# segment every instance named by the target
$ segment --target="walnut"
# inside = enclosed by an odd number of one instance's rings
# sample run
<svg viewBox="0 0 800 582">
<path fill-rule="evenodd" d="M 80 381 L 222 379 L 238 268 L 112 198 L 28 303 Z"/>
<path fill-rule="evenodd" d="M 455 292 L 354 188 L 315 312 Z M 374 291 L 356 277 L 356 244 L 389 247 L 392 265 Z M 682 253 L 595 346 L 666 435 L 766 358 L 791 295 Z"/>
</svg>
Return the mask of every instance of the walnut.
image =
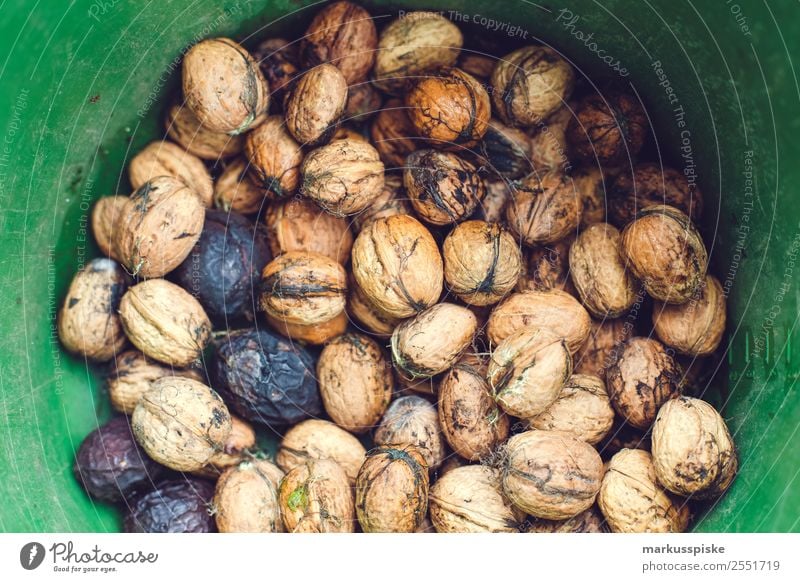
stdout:
<svg viewBox="0 0 800 582">
<path fill-rule="evenodd" d="M 708 263 L 707 251 L 699 233 L 686 215 L 677 209 L 667 206 L 651 206 L 641 211 L 638 218 L 626 226 L 622 233 L 620 245 L 621 252 L 633 274 L 641 280 L 646 290 L 654 299 L 668 303 L 679 304 L 687 302 L 704 282 Z"/>
<path fill-rule="evenodd" d="M 491 78 L 493 104 L 497 113 L 505 123 L 517 127 L 530 127 L 541 122 L 564 104 L 572 92 L 575 76 L 573 69 L 555 50 L 544 46 L 526 46 L 512 52 L 498 60 Z"/>
<path fill-rule="evenodd" d="M 512 188 L 506 181 L 500 180 L 484 180 L 486 192 L 475 213 L 474 218 L 483 220 L 492 223 L 504 223 L 505 207 L 512 194 Z"/>
<path fill-rule="evenodd" d="M 488 81 L 494 69 L 496 63 L 496 59 L 485 54 L 469 52 L 462 52 L 459 57 L 457 64 L 459 68 L 482 81 Z"/>
<path fill-rule="evenodd" d="M 278 487 L 285 474 L 278 467 L 266 460 L 251 460 L 229 468 L 220 477 L 217 484 L 213 503 L 218 530 L 223 533 L 278 533 L 284 531 L 278 496 Z"/>
<path fill-rule="evenodd" d="M 267 192 L 258 185 L 249 171 L 249 162 L 242 158 L 238 158 L 225 167 L 215 184 L 214 197 L 214 206 L 219 209 L 228 212 L 232 211 L 244 214 L 253 214 L 259 212 L 265 204 Z"/>
<path fill-rule="evenodd" d="M 605 522 L 605 518 L 595 506 L 567 520 L 557 521 L 538 519 L 533 519 L 527 531 L 530 533 L 607 533 L 609 530 Z"/>
<path fill-rule="evenodd" d="M 259 44 L 253 54 L 257 61 L 270 89 L 273 104 L 278 105 L 283 103 L 286 92 L 297 77 L 299 72 L 299 57 L 296 43 L 282 38 L 270 38 Z"/>
<path fill-rule="evenodd" d="M 401 177 L 395 174 L 386 174 L 384 181 L 384 186 L 382 192 L 368 207 L 358 214 L 353 217 L 353 225 L 356 230 L 360 231 L 373 222 L 378 219 L 401 214 L 412 214 L 412 209 L 406 198 Z"/>
<path fill-rule="evenodd" d="M 174 366 L 185 367 L 200 357 L 210 338 L 211 330 L 211 323 L 202 307 L 194 297 L 178 286 L 162 279 L 151 279 L 131 287 L 122 298 L 119 311 L 122 324 L 130 341 L 147 356 L 161 362 Z"/>
<path fill-rule="evenodd" d="M 287 96 L 285 103 L 286 126 L 289 132 L 301 145 L 313 147 L 327 143 L 333 135 L 337 124 L 344 112 L 347 100 L 347 82 L 340 70 L 333 65 L 325 63 L 311 69 L 298 79 Z"/>
<path fill-rule="evenodd" d="M 351 85 L 348 90 L 348 97 L 344 115 L 344 120 L 356 124 L 362 124 L 367 122 L 376 114 L 382 110 L 383 101 L 381 93 L 373 87 L 371 83 L 365 82 L 354 85 Z"/>
<path fill-rule="evenodd" d="M 505 179 L 516 179 L 528 174 L 535 169 L 531 163 L 532 150 L 530 139 L 524 131 L 507 126 L 496 119 L 491 119 L 484 136 L 477 146 L 477 156 L 481 164 L 486 165 L 489 171 Z"/>
<path fill-rule="evenodd" d="M 301 147 L 289 133 L 281 116 L 274 115 L 269 117 L 257 128 L 246 136 L 244 152 L 249 162 L 249 171 L 255 183 L 263 189 L 264 195 L 271 199 L 280 199 L 288 196 L 298 189 L 300 181 L 300 167 L 304 158 Z"/>
<path fill-rule="evenodd" d="M 201 40 L 188 51 L 183 60 L 182 79 L 183 92 L 187 105 L 204 127 L 212 131 L 237 135 L 255 127 L 260 117 L 267 112 L 270 90 L 257 63 L 245 49 L 234 41 L 224 38 Z"/>
<path fill-rule="evenodd" d="M 556 289 L 567 292 L 571 295 L 576 295 L 569 274 L 569 250 L 574 240 L 572 236 L 550 244 L 533 247 L 527 251 L 517 286 L 518 291 L 536 290 L 541 291 Z"/>
<path fill-rule="evenodd" d="M 176 103 L 169 108 L 165 121 L 167 135 L 187 152 L 204 160 L 215 161 L 237 155 L 243 150 L 243 138 L 238 135 L 232 136 L 222 132 L 214 132 L 203 126 L 188 106 L 182 103 Z"/>
<path fill-rule="evenodd" d="M 664 404 L 659 412 L 652 431 L 652 457 L 658 482 L 672 492 L 695 499 L 718 497 L 730 486 L 739 467 L 734 444 L 727 426 L 720 414 L 709 404 L 696 398 L 680 397 Z"/>
<path fill-rule="evenodd" d="M 321 345 L 338 336 L 345 332 L 349 321 L 347 313 L 343 311 L 334 318 L 322 323 L 310 324 L 305 324 L 289 323 L 283 318 L 277 318 L 265 313 L 265 318 L 270 326 L 279 333 L 289 338 L 298 342 L 314 345 Z"/>
<path fill-rule="evenodd" d="M 597 223 L 604 223 L 606 219 L 606 210 L 607 198 L 604 174 L 598 167 L 584 167 L 572 173 L 572 178 L 581 201 L 581 219 L 580 226 L 585 227 Z"/>
<path fill-rule="evenodd" d="M 588 444 L 574 438 L 567 433 L 542 430 L 533 430 L 518 434 L 510 438 L 506 446 L 502 481 L 503 489 L 509 500 L 518 508 L 535 517 L 553 520 L 562 520 L 574 517 L 592 506 L 600 489 L 603 476 L 603 463 L 598 453 Z"/>
<path fill-rule="evenodd" d="M 389 170 L 403 167 L 407 156 L 415 150 L 420 141 L 403 102 L 398 99 L 391 99 L 385 103 L 383 107 L 377 114 L 370 127 L 370 135 L 372 143 L 379 153 L 381 159 Z"/>
<path fill-rule="evenodd" d="M 532 245 L 553 243 L 576 232 L 580 220 L 581 198 L 572 179 L 565 175 L 556 173 L 548 173 L 541 177 L 532 174 L 517 185 L 506 208 L 506 218 L 511 229 L 526 245 Z"/>
<path fill-rule="evenodd" d="M 194 471 L 203 467 L 217 451 L 222 450 L 231 431 L 231 418 L 227 408 L 217 393 L 203 383 L 188 378 L 167 376 L 154 381 L 148 391 L 144 393 L 135 408 L 131 420 L 132 430 L 137 441 L 149 456 L 161 464 L 176 471 Z"/>
<path fill-rule="evenodd" d="M 608 460 L 620 451 L 624 449 L 636 449 L 650 452 L 651 446 L 650 432 L 641 430 L 636 428 L 617 417 L 616 418 L 614 424 L 606 437 L 596 446 L 604 460 Z"/>
<path fill-rule="evenodd" d="M 374 439 L 375 444 L 381 446 L 413 446 L 421 455 L 427 468 L 434 470 L 440 466 L 446 455 L 446 445 L 438 421 L 438 416 L 435 406 L 420 396 L 413 395 L 400 397 L 392 402 L 375 432 Z"/>
<path fill-rule="evenodd" d="M 212 203 L 214 188 L 212 179 L 202 160 L 188 152 L 184 149 L 168 141 L 154 141 L 144 148 L 132 159 L 129 165 L 129 176 L 132 187 L 137 190 L 155 178 L 162 176 L 170 176 L 181 181 L 199 196 L 204 206 L 209 207 Z"/>
<path fill-rule="evenodd" d="M 354 533 L 356 523 L 353 492 L 348 476 L 336 462 L 329 460 L 309 459 L 302 464 L 289 471 L 280 483 L 279 498 L 281 512 L 286 530 L 291 533 Z"/>
<path fill-rule="evenodd" d="M 387 408 L 392 395 L 394 382 L 391 368 L 379 345 L 369 337 L 359 334 L 349 333 L 340 336 L 327 344 L 321 353 L 317 365 L 317 376 L 319 380 L 321 396 L 327 413 L 336 424 L 352 432 L 362 433 L 377 425 Z"/>
<path fill-rule="evenodd" d="M 567 143 L 566 132 L 567 124 L 571 116 L 570 109 L 564 106 L 557 110 L 546 119 L 536 124 L 530 137 L 530 147 L 531 153 L 529 164 L 533 170 L 540 174 L 544 174 L 549 172 L 568 173 L 572 167 Z"/>
<path fill-rule="evenodd" d="M 282 440 L 276 456 L 276 463 L 285 471 L 289 471 L 302 464 L 308 459 L 329 459 L 338 463 L 345 471 L 352 483 L 355 479 L 365 459 L 366 450 L 356 437 L 332 423 L 322 420 L 311 419 L 300 422 L 287 431 Z"/>
<path fill-rule="evenodd" d="M 612 404 L 623 419 L 633 426 L 644 430 L 650 427 L 656 417 L 659 408 L 668 400 L 680 394 L 681 369 L 666 351 L 661 343 L 652 339 L 641 337 L 635 337 L 626 341 L 619 353 L 617 360 L 607 371 L 607 387 Z"/>
<path fill-rule="evenodd" d="M 256 434 L 251 424 L 231 414 L 231 431 L 221 450 L 215 452 L 203 468 L 193 473 L 197 475 L 215 479 L 228 469 L 243 462 L 248 451 L 256 447 Z M 248 454 L 248 459 L 253 456 Z"/>
<path fill-rule="evenodd" d="M 631 335 L 633 331 L 632 326 L 621 319 L 605 319 L 601 321 L 591 320 L 591 330 L 586 341 L 574 355 L 574 372 L 578 374 L 593 375 L 605 379 L 607 370 L 616 360 L 623 344 Z"/>
<path fill-rule="evenodd" d="M 101 254 L 118 262 L 121 262 L 118 256 L 114 241 L 118 217 L 125 211 L 129 198 L 126 196 L 106 196 L 98 199 L 95 204 L 92 210 L 90 219 L 93 235 Z"/>
<path fill-rule="evenodd" d="M 612 532 L 622 533 L 679 533 L 688 529 L 689 511 L 684 501 L 675 498 L 666 492 L 657 481 L 651 454 L 641 450 L 623 449 L 614 456 L 609 463 L 598 496 L 598 504 Z"/>
<path fill-rule="evenodd" d="M 401 320 L 386 314 L 373 305 L 370 301 L 360 289 L 353 279 L 350 283 L 350 293 L 347 306 L 348 313 L 356 320 L 352 322 L 360 331 L 384 338 L 389 338 L 397 325 Z"/>
</svg>

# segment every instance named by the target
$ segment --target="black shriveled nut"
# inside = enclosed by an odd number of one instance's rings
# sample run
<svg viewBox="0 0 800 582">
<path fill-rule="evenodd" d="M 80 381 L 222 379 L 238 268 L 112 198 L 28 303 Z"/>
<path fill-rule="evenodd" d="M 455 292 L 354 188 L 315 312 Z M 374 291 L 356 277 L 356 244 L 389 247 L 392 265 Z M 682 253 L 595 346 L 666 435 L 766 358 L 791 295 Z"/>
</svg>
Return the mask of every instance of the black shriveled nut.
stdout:
<svg viewBox="0 0 800 582">
<path fill-rule="evenodd" d="M 156 489 L 136 499 L 124 521 L 124 532 L 129 533 L 207 533 L 216 531 L 215 521 L 210 511 L 210 503 L 214 494 L 214 486 L 211 482 L 196 478 L 187 477 L 161 483 Z"/>
</svg>

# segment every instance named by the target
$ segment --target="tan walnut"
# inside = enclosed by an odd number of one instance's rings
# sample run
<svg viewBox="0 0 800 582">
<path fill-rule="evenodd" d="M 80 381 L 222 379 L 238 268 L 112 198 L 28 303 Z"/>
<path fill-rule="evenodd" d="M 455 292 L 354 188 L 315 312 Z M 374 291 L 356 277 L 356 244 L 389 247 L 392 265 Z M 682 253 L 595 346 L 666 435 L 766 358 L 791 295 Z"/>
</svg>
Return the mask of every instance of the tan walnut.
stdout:
<svg viewBox="0 0 800 582">
<path fill-rule="evenodd" d="M 404 445 L 414 446 L 421 454 L 427 467 L 433 470 L 440 466 L 446 455 L 446 445 L 439 426 L 437 411 L 434 405 L 420 396 L 413 395 L 398 398 L 391 403 L 374 434 L 374 441 L 376 445 L 387 446 L 393 445 L 397 446 Z"/>
<path fill-rule="evenodd" d="M 278 467 L 266 460 L 250 460 L 229 468 L 220 477 L 216 486 L 214 501 L 215 518 L 218 529 L 221 533 L 278 533 L 284 531 L 278 496 L 278 487 L 285 474 Z"/>
<path fill-rule="evenodd" d="M 257 128 L 247 134 L 245 141 L 244 153 L 249 162 L 249 171 L 254 181 L 263 191 L 265 196 L 271 199 L 284 198 L 297 191 L 300 183 L 300 167 L 304 158 L 301 147 L 289 133 L 281 116 L 274 115 L 269 117 Z"/>
<path fill-rule="evenodd" d="M 308 459 L 306 462 L 290 470 L 282 480 L 279 490 L 279 501 L 284 525 L 289 533 L 354 533 L 356 523 L 353 491 L 348 476 L 336 462 L 330 460 Z"/>
<path fill-rule="evenodd" d="M 314 147 L 327 143 L 332 137 L 337 125 L 345 110 L 347 99 L 347 81 L 339 69 L 332 64 L 324 63 L 309 70 L 298 79 L 286 97 L 285 106 L 286 127 L 295 140 L 304 146 Z"/>
<path fill-rule="evenodd" d="M 176 103 L 169 108 L 165 121 L 167 135 L 187 152 L 204 160 L 216 161 L 237 155 L 243 150 L 243 138 L 239 135 L 232 136 L 222 132 L 215 132 L 208 129 L 203 126 L 188 106 L 183 103 Z"/>
<path fill-rule="evenodd" d="M 179 180 L 185 184 L 199 196 L 204 206 L 211 207 L 214 188 L 212 178 L 203 161 L 179 146 L 167 141 L 156 141 L 149 144 L 133 157 L 128 168 L 131 185 L 135 191 L 155 178 L 162 176 L 170 176 Z"/>
<path fill-rule="evenodd" d="M 267 193 L 254 179 L 249 170 L 250 163 L 245 158 L 237 158 L 227 165 L 215 182 L 214 199 L 214 206 L 220 210 L 237 212 L 243 214 L 253 214 L 258 212 L 266 205 Z"/>
<path fill-rule="evenodd" d="M 117 227 L 117 219 L 126 209 L 129 198 L 125 196 L 106 196 L 98 199 L 93 207 L 90 219 L 92 232 L 101 254 L 121 263 L 115 244 L 115 234 Z"/>
<path fill-rule="evenodd" d="M 521 181 L 512 193 L 511 199 L 506 207 L 506 217 L 510 229 L 528 246 L 553 243 L 576 233 L 580 220 L 581 199 L 573 179 L 563 174 L 551 172 L 541 176 L 533 174 Z"/>
</svg>

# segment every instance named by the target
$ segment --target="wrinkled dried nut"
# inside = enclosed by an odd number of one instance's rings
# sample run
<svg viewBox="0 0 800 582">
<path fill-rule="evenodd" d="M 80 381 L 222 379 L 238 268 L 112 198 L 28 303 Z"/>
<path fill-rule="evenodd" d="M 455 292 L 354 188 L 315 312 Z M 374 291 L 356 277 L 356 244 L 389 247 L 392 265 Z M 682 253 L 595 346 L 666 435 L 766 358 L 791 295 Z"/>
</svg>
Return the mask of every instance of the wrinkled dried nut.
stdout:
<svg viewBox="0 0 800 582">
<path fill-rule="evenodd" d="M 664 204 L 677 208 L 696 222 L 702 214 L 703 201 L 701 192 L 694 181 L 690 183 L 684 174 L 672 168 L 653 163 L 636 164 L 632 172 L 623 172 L 615 179 L 608 193 L 609 221 L 621 228 L 636 218 L 637 212 L 649 206 Z"/>
<path fill-rule="evenodd" d="M 452 303 L 440 303 L 422 312 L 413 318 L 403 322 L 396 327 L 392 335 L 391 342 L 392 355 L 396 367 L 404 374 L 412 378 L 433 376 L 450 368 L 471 343 L 477 330 L 477 318 L 469 309 Z"/>
<path fill-rule="evenodd" d="M 640 450 L 624 449 L 615 455 L 610 461 L 598 495 L 598 504 L 612 532 L 625 533 L 679 533 L 685 531 L 688 526 L 689 510 L 684 501 L 673 497 L 665 491 L 657 481 L 652 458 L 648 452 Z"/>
<path fill-rule="evenodd" d="M 376 86 L 387 93 L 399 94 L 405 86 L 408 80 L 443 67 L 452 66 L 456 61 L 463 43 L 463 36 L 458 27 L 441 15 L 433 12 L 416 11 L 406 13 L 400 18 L 393 20 L 382 32 L 379 39 L 374 72 Z"/>
<path fill-rule="evenodd" d="M 439 533 L 508 533 L 517 532 L 526 514 L 510 504 L 503 493 L 500 482 L 501 478 L 499 470 L 477 465 L 454 468 L 440 479 L 431 487 L 429 497 L 429 512 L 434 526 Z"/>
<path fill-rule="evenodd" d="M 300 167 L 303 161 L 303 153 L 300 146 L 288 132 L 281 116 L 274 115 L 267 118 L 265 122 L 248 134 L 245 140 L 244 152 L 250 164 L 249 171 L 255 183 L 261 186 L 268 199 L 280 199 L 288 196 L 298 190 L 300 179 Z"/>
<path fill-rule="evenodd" d="M 570 237 L 550 244 L 534 247 L 528 251 L 517 285 L 517 291 L 533 290 L 544 291 L 551 289 L 558 289 L 572 294 L 573 288 L 569 275 L 569 249 L 574 239 Z"/>
<path fill-rule="evenodd" d="M 579 102 L 567 127 L 567 139 L 573 156 L 584 161 L 598 163 L 602 166 L 612 166 L 630 162 L 641 150 L 649 131 L 648 121 L 640 103 L 636 97 L 622 93 L 611 93 L 607 95 L 592 94 L 585 97 Z"/>
<path fill-rule="evenodd" d="M 149 456 L 161 464 L 177 471 L 194 471 L 203 467 L 217 451 L 222 450 L 231 432 L 231 418 L 227 408 L 217 393 L 203 383 L 188 378 L 176 377 L 164 377 L 153 382 L 150 389 L 143 394 L 132 415 L 131 424 L 135 438 Z"/>
<path fill-rule="evenodd" d="M 367 298 L 357 285 L 354 280 L 351 280 L 350 293 L 348 298 L 347 311 L 355 321 L 352 322 L 358 330 L 367 333 L 383 338 L 389 338 L 392 334 L 395 328 L 401 320 L 388 315 L 376 308 Z"/>
<path fill-rule="evenodd" d="M 285 528 L 289 533 L 354 533 L 356 523 L 353 492 L 349 478 L 342 468 L 335 461 L 327 460 L 309 459 L 304 463 L 290 470 L 282 480 L 279 490 L 279 502 Z"/>
<path fill-rule="evenodd" d="M 498 114 L 505 123 L 517 127 L 530 127 L 542 121 L 562 106 L 570 96 L 573 88 L 575 75 L 571 66 L 552 48 L 541 46 L 527 46 L 516 50 L 498 60 L 491 78 L 493 103 Z"/>
<path fill-rule="evenodd" d="M 237 212 L 243 214 L 253 214 L 259 212 L 265 203 L 266 193 L 254 180 L 249 171 L 249 163 L 243 158 L 234 161 L 226 167 L 215 183 L 214 198 L 214 206 L 220 210 Z"/>
<path fill-rule="evenodd" d="M 534 132 L 530 137 L 530 146 L 531 154 L 529 165 L 535 173 L 544 174 L 549 172 L 570 173 L 572 166 L 569 156 L 566 135 L 566 128 L 567 122 L 562 123 L 560 119 L 562 111 L 570 115 L 568 107 L 562 107 L 544 121 L 537 124 L 534 128 Z"/>
<path fill-rule="evenodd" d="M 278 533 L 284 531 L 278 494 L 278 487 L 285 473 L 271 462 L 264 460 L 253 460 L 241 463 L 226 470 L 220 477 L 217 483 L 214 499 L 215 517 L 218 530 L 222 533 Z"/>
<path fill-rule="evenodd" d="M 573 172 L 572 177 L 581 201 L 581 226 L 585 227 L 597 223 L 602 223 L 606 221 L 606 190 L 604 176 L 599 168 L 593 167 L 585 167 Z"/>
<path fill-rule="evenodd" d="M 608 393 L 612 404 L 621 417 L 634 427 L 644 430 L 648 429 L 655 419 L 659 409 L 666 401 L 679 395 L 681 390 L 680 382 L 682 376 L 680 368 L 661 343 L 652 339 L 641 337 L 635 337 L 626 341 L 619 352 L 619 356 L 608 370 L 606 375 Z"/>
<path fill-rule="evenodd" d="M 652 431 L 652 457 L 658 482 L 673 493 L 698 499 L 718 497 L 730 486 L 737 472 L 738 462 L 734 444 L 727 426 L 720 414 L 709 404 L 696 398 L 680 397 L 664 404 L 659 412 Z"/>
<path fill-rule="evenodd" d="M 362 529 L 365 533 L 391 532 L 398 533 L 410 533 L 418 529 L 427 514 L 429 482 L 428 469 L 419 449 L 411 445 L 379 447 L 368 452 L 367 457 L 358 474 L 355 485 L 356 513 Z"/>
<path fill-rule="evenodd" d="M 299 342 L 312 345 L 322 345 L 345 332 L 349 322 L 347 313 L 344 311 L 330 320 L 322 323 L 306 325 L 290 323 L 284 320 L 273 317 L 268 314 L 265 314 L 266 321 L 274 330 L 286 337 Z"/>
<path fill-rule="evenodd" d="M 128 203 L 119 216 L 114 242 L 117 256 L 121 257 L 123 264 L 131 274 L 147 278 L 161 277 L 176 268 L 188 255 L 200 237 L 205 216 L 205 209 L 198 195 L 181 181 L 173 177 L 163 176 L 147 182 L 131 195 Z"/>
<path fill-rule="evenodd" d="M 282 38 L 271 38 L 259 44 L 253 54 L 257 61 L 270 89 L 273 105 L 279 105 L 283 103 L 286 91 L 297 77 L 299 70 L 297 45 Z"/>
<path fill-rule="evenodd" d="M 183 92 L 187 105 L 204 127 L 212 131 L 238 135 L 255 126 L 258 118 L 268 110 L 270 90 L 257 63 L 245 49 L 234 41 L 224 38 L 202 40 L 192 47 L 183 58 L 182 80 Z"/>
<path fill-rule="evenodd" d="M 492 311 L 487 326 L 487 335 L 492 344 L 496 345 L 513 333 L 524 328 L 542 328 L 550 331 L 560 338 L 565 339 L 571 354 L 575 353 L 587 338 L 591 327 L 591 319 L 588 313 L 574 297 L 565 292 L 555 289 L 543 291 L 527 291 L 513 294 L 508 297 Z"/>
<path fill-rule="evenodd" d="M 635 279 L 628 273 L 619 251 L 620 232 L 608 223 L 599 223 L 590 226 L 580 233 L 569 249 L 569 265 L 572 280 L 584 306 L 594 315 L 599 318 L 613 318 L 618 317 L 630 309 L 637 299 L 637 287 Z"/>
<path fill-rule="evenodd" d="M 75 274 L 58 315 L 58 335 L 63 346 L 71 353 L 100 362 L 109 360 L 121 350 L 127 341 L 118 312 L 122 297 L 131 282 L 120 265 L 108 258 L 97 258 L 89 262 L 83 269 Z"/>
<path fill-rule="evenodd" d="M 677 209 L 667 206 L 651 206 L 641 211 L 638 218 L 623 229 L 620 245 L 621 255 L 628 260 L 626 264 L 637 278 L 641 280 L 646 290 L 654 299 L 668 303 L 679 304 L 686 303 L 704 282 L 708 265 L 707 251 L 699 233 L 686 215 Z"/>
<path fill-rule="evenodd" d="M 508 417 L 498 408 L 492 396 L 491 390 L 485 378 L 486 366 L 469 358 L 463 358 L 443 378 L 438 389 L 438 411 L 440 427 L 447 441 L 455 452 L 463 458 L 473 461 L 477 461 L 488 458 L 498 445 L 508 437 L 510 425 Z"/>
<path fill-rule="evenodd" d="M 210 507 L 214 492 L 214 483 L 194 477 L 185 476 L 159 483 L 156 489 L 133 499 L 125 516 L 123 529 L 127 533 L 205 533 L 217 531 Z"/>
<path fill-rule="evenodd" d="M 578 374 L 591 375 L 605 379 L 607 370 L 617 359 L 622 345 L 631 335 L 633 331 L 632 326 L 621 319 L 605 319 L 601 321 L 592 320 L 590 333 L 586 341 L 574 355 L 574 372 Z"/>
<path fill-rule="evenodd" d="M 204 206 L 209 207 L 212 203 L 214 187 L 211 176 L 202 160 L 191 154 L 179 146 L 167 141 L 154 141 L 140 151 L 131 161 L 129 167 L 129 176 L 132 187 L 137 190 L 155 178 L 162 176 L 170 176 L 181 181 L 199 196 Z"/>
<path fill-rule="evenodd" d="M 575 516 L 591 507 L 600 489 L 604 470 L 601 458 L 592 446 L 565 433 L 554 431 L 534 430 L 515 435 L 507 442 L 502 481 L 503 489 L 509 500 L 517 507 L 535 517 L 553 520 L 564 520 Z"/>
<path fill-rule="evenodd" d="M 430 232 L 415 218 L 404 214 L 376 220 L 361 231 L 354 242 L 352 253 L 352 268 L 356 283 L 368 301 L 381 312 L 395 318 L 410 317 L 434 304 L 439 299 L 443 284 L 443 265 L 438 246 Z"/>
<path fill-rule="evenodd" d="M 405 102 L 411 122 L 418 136 L 426 139 L 432 147 L 449 147 L 453 144 L 469 147 L 474 146 L 487 132 L 491 111 L 490 99 L 486 91 L 474 77 L 456 68 L 444 68 L 421 78 L 415 82 L 405 96 Z"/>
<path fill-rule="evenodd" d="M 125 196 L 106 196 L 98 199 L 93 208 L 91 214 L 91 228 L 96 242 L 101 254 L 118 262 L 121 262 L 117 254 L 114 242 L 117 225 L 117 219 L 124 211 L 127 205 L 129 198 Z"/>
<path fill-rule="evenodd" d="M 458 57 L 457 65 L 459 68 L 482 81 L 488 81 L 494 69 L 496 62 L 495 58 L 480 53 L 464 52 Z"/>
<path fill-rule="evenodd" d="M 391 99 L 385 103 L 383 107 L 377 114 L 370 127 L 371 142 L 378 151 L 381 159 L 388 169 L 397 169 L 403 167 L 406 157 L 416 149 L 420 139 L 416 137 L 416 131 L 408 114 L 407 109 L 399 99 Z"/>
<path fill-rule="evenodd" d="M 488 366 L 487 379 L 495 400 L 506 413 L 521 418 L 533 418 L 548 409 L 557 399 L 565 383 L 572 373 L 572 359 L 564 341 L 545 329 L 522 329 L 501 341 L 492 353 Z"/>
<path fill-rule="evenodd" d="M 384 186 L 381 194 L 364 210 L 353 217 L 353 224 L 355 229 L 359 232 L 368 225 L 378 219 L 401 214 L 412 214 L 412 209 L 406 198 L 401 177 L 395 174 L 385 175 L 384 182 Z"/>
<path fill-rule="evenodd" d="M 573 180 L 565 175 L 552 172 L 540 177 L 536 174 L 532 174 L 517 185 L 506 208 L 506 217 L 510 229 L 527 245 L 533 245 L 553 243 L 575 233 L 580 221 L 581 199 Z"/>
<path fill-rule="evenodd" d="M 279 256 L 265 267 L 262 276 L 260 304 L 262 309 L 273 317 L 291 324 L 312 325 L 330 321 L 344 311 L 347 289 L 347 278 L 343 266 L 332 259 L 322 254 L 305 251 L 292 251 Z"/>
<path fill-rule="evenodd" d="M 349 333 L 339 337 L 327 344 L 321 353 L 317 365 L 317 376 L 319 380 L 321 394 L 326 411 L 332 420 L 341 427 L 354 433 L 363 433 L 376 425 L 383 415 L 391 399 L 394 383 L 390 365 L 376 342 L 368 337 L 360 334 Z"/>
<path fill-rule="evenodd" d="M 575 374 L 569 378 L 558 395 L 556 401 L 543 412 L 530 420 L 531 428 L 543 430 L 555 430 L 569 433 L 580 440 L 592 444 L 600 442 L 609 432 L 613 425 L 614 415 L 604 383 L 599 377 Z"/>
<path fill-rule="evenodd" d="M 289 471 L 311 459 L 329 459 L 339 464 L 347 474 L 352 484 L 365 460 L 366 450 L 356 437 L 329 421 L 311 419 L 298 423 L 286 432 L 276 456 L 276 463 L 285 471 Z"/>
<path fill-rule="evenodd" d="M 496 181 L 488 180 L 483 180 L 487 191 L 475 214 L 474 218 L 486 221 L 492 223 L 500 223 L 504 221 L 505 207 L 512 194 L 511 186 L 507 182 L 500 180 Z"/>
<path fill-rule="evenodd" d="M 347 1 L 340 1 L 329 5 L 317 13 L 306 31 L 300 44 L 300 60 L 303 68 L 311 68 L 326 63 L 334 64 L 342 73 L 349 85 L 365 80 L 375 61 L 375 50 L 377 46 L 377 32 L 372 18 L 364 8 Z"/>
<path fill-rule="evenodd" d="M 348 90 L 348 97 L 343 120 L 349 122 L 356 124 L 362 124 L 367 122 L 376 114 L 382 110 L 383 101 L 381 93 L 370 84 L 366 82 L 350 86 Z"/>
<path fill-rule="evenodd" d="M 414 151 L 406 160 L 404 174 L 404 185 L 412 206 L 422 219 L 434 225 L 446 225 L 466 219 L 473 213 L 485 194 L 485 186 L 474 165 L 453 153 L 426 149 Z"/>
<path fill-rule="evenodd" d="M 443 247 L 444 271 L 445 280 L 452 291 L 466 304 L 483 306 L 496 303 L 515 288 L 521 269 L 521 252 L 513 237 L 498 224 L 472 220 L 457 225 L 446 238 Z"/>
<path fill-rule="evenodd" d="M 331 64 L 325 63 L 307 71 L 293 86 L 285 101 L 285 109 L 286 129 L 300 145 L 313 147 L 327 143 L 332 137 L 337 125 L 345 110 L 348 90 L 346 79 L 337 67 Z"/>
<path fill-rule="evenodd" d="M 710 275 L 706 275 L 705 281 L 689 301 L 681 305 L 674 305 L 658 302 L 654 304 L 652 317 L 654 329 L 660 340 L 680 352 L 693 356 L 705 356 L 714 352 L 721 343 L 725 329 L 726 317 L 726 304 L 724 292 L 718 280 Z"/>
<path fill-rule="evenodd" d="M 420 396 L 413 395 L 400 397 L 391 403 L 374 435 L 374 441 L 376 445 L 385 446 L 413 446 L 420 452 L 425 463 L 429 469 L 434 470 L 440 466 L 446 455 L 446 446 L 441 431 L 435 406 Z"/>
<path fill-rule="evenodd" d="M 477 153 L 482 164 L 486 165 L 491 172 L 507 179 L 515 179 L 530 173 L 534 168 L 531 163 L 531 141 L 527 134 L 522 130 L 510 127 L 495 119 L 491 119 L 485 134 L 477 147 Z"/>
<path fill-rule="evenodd" d="M 239 136 L 232 136 L 222 132 L 214 132 L 203 126 L 191 110 L 182 103 L 176 103 L 169 108 L 165 121 L 167 135 L 187 152 L 204 160 L 215 161 L 239 154 L 243 147 L 243 138 Z"/>
<path fill-rule="evenodd" d="M 204 476 L 214 479 L 218 478 L 224 471 L 241 463 L 245 460 L 245 454 L 256 446 L 256 434 L 251 424 L 231 414 L 231 431 L 221 450 L 215 452 L 204 467 L 194 474 Z"/>
<path fill-rule="evenodd" d="M 528 533 L 607 533 L 609 530 L 604 517 L 595 506 L 571 518 L 561 521 L 556 521 L 540 519 L 534 519 L 528 529 Z"/>
</svg>

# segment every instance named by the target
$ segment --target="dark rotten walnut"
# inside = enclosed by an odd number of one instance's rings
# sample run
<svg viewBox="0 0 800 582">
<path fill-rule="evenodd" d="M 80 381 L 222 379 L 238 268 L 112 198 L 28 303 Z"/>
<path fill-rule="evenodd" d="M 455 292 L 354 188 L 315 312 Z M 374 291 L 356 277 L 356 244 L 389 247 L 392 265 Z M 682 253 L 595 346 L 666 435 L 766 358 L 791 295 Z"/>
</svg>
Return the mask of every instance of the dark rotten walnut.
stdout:
<svg viewBox="0 0 800 582">
<path fill-rule="evenodd" d="M 210 510 L 214 491 L 214 483 L 198 478 L 185 477 L 160 483 L 156 489 L 136 499 L 131 505 L 124 521 L 124 531 L 128 533 L 206 533 L 216 531 L 215 519 Z"/>
</svg>

